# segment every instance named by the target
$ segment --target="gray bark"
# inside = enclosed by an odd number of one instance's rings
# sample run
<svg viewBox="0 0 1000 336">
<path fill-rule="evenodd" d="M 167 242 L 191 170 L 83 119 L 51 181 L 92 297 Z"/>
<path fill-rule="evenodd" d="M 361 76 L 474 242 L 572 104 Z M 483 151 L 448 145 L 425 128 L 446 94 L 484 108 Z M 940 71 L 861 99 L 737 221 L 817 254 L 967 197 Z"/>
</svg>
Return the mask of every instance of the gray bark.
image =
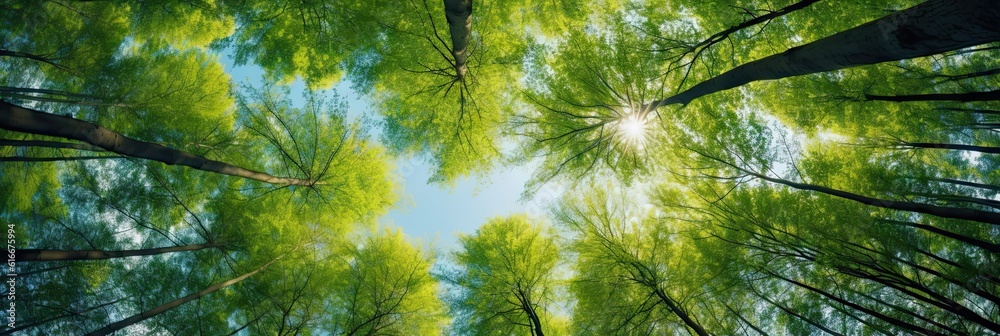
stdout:
<svg viewBox="0 0 1000 336">
<path fill-rule="evenodd" d="M 452 45 L 451 49 L 454 60 L 454 65 L 457 79 L 464 78 L 467 72 L 468 47 L 471 34 L 471 28 L 472 0 L 444 0 L 445 13 L 449 27 Z"/>
</svg>

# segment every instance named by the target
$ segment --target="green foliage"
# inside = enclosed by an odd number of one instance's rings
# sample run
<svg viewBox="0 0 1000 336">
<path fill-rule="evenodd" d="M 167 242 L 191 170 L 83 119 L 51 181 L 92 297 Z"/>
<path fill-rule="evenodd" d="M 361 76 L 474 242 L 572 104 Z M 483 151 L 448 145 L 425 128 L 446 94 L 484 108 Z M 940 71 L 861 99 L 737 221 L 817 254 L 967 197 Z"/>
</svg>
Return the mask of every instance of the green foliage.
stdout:
<svg viewBox="0 0 1000 336">
<path fill-rule="evenodd" d="M 346 267 L 336 278 L 332 300 L 332 308 L 328 313 L 328 330 L 338 334 L 373 334 L 440 335 L 445 323 L 445 307 L 438 297 L 437 281 L 430 274 L 433 257 L 408 241 L 401 231 L 387 229 L 350 244 L 340 256 Z"/>
<path fill-rule="evenodd" d="M 587 32 L 575 31 L 570 33 L 553 57 L 539 57 L 535 59 L 539 64 L 532 80 L 535 84 L 527 94 L 527 99 L 537 107 L 517 119 L 526 138 L 522 148 L 525 157 L 544 155 L 541 173 L 535 183 L 543 182 L 563 174 L 572 178 L 578 178 L 592 173 L 611 172 L 628 178 L 644 172 L 647 164 L 645 156 L 656 143 L 647 132 L 628 134 L 622 128 L 629 117 L 641 123 L 643 128 L 651 132 L 655 129 L 653 117 L 642 114 L 642 105 L 663 88 L 651 82 L 659 75 L 648 70 L 656 60 L 637 50 L 642 48 L 629 27 L 624 24 L 612 24 L 600 35 Z"/>
<path fill-rule="evenodd" d="M 311 182 L 291 187 L 112 155 L 78 142 L 7 130 L 0 133 L 0 221 L 16 224 L 17 248 L 121 251 L 211 243 L 217 248 L 104 260 L 19 263 L 19 321 L 29 334 L 82 334 L 268 265 L 250 278 L 126 328 L 125 333 L 177 334 L 620 335 L 676 334 L 753 335 L 1000 334 L 1000 249 L 995 222 L 1000 212 L 1000 105 L 991 99 L 892 101 L 902 95 L 991 93 L 999 72 L 997 43 L 932 56 L 753 83 L 708 94 L 677 107 L 648 105 L 754 61 L 844 31 L 918 2 L 819 1 L 761 22 L 800 1 L 515 1 L 474 4 L 466 73 L 457 67 L 448 24 L 441 1 L 412 1 L 391 5 L 368 1 L 238 1 L 234 0 L 40 1 L 13 0 L 0 3 L 0 96 L 5 102 L 88 121 L 128 136 L 245 168 Z M 415 155 L 435 167 L 430 182 L 448 186 L 467 176 L 488 176 L 498 165 L 537 164 L 528 194 L 549 182 L 571 184 L 546 218 L 512 215 L 490 219 L 436 265 L 435 255 L 396 229 L 373 229 L 395 203 L 399 180 L 392 173 L 392 161 Z M 359 121 L 349 118 L 345 97 L 320 92 L 345 78 L 369 104 Z M 229 53 L 237 65 L 255 64 L 265 71 L 261 84 L 234 85 L 219 57 Z M 300 79 L 311 89 L 299 101 L 284 85 Z M 782 77 L 780 69 L 757 69 L 773 77 Z"/>
<path fill-rule="evenodd" d="M 553 229 L 534 223 L 524 214 L 492 219 L 478 229 L 475 235 L 460 237 L 462 248 L 452 256 L 458 268 L 445 277 L 459 288 L 450 301 L 456 318 L 453 332 L 465 335 L 500 335 L 533 333 L 532 328 L 537 327 L 531 319 L 537 318 L 543 331 L 547 330 L 556 298 L 558 279 L 556 269 L 560 256 Z"/>
</svg>

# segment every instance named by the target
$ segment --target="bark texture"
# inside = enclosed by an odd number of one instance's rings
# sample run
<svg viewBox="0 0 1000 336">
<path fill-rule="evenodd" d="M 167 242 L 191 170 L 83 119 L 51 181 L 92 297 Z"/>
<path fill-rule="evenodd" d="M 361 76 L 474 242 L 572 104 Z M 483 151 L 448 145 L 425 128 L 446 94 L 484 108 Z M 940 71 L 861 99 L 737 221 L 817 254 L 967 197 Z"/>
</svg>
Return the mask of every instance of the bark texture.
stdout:
<svg viewBox="0 0 1000 336">
<path fill-rule="evenodd" d="M 449 28 L 452 44 L 451 49 L 454 60 L 454 65 L 457 79 L 464 78 L 467 72 L 468 47 L 471 36 L 472 15 L 472 0 L 444 0 L 445 12 Z"/>
<path fill-rule="evenodd" d="M 899 11 L 877 20 L 780 53 L 739 66 L 718 76 L 713 77 L 669 98 L 652 102 L 643 109 L 647 113 L 662 105 L 687 104 L 698 97 L 740 86 L 755 81 L 770 80 L 872 64 L 926 56 L 992 42 L 1000 40 L 1000 8 L 994 0 L 930 0 L 910 8 Z"/>
<path fill-rule="evenodd" d="M 310 180 L 273 176 L 262 172 L 251 170 L 210 159 L 190 153 L 156 144 L 133 139 L 92 123 L 68 117 L 56 115 L 14 105 L 0 100 L 0 128 L 12 131 L 77 140 L 121 155 L 158 161 L 171 165 L 182 165 L 205 171 L 246 178 L 279 185 L 312 186 L 318 182 Z"/>
</svg>

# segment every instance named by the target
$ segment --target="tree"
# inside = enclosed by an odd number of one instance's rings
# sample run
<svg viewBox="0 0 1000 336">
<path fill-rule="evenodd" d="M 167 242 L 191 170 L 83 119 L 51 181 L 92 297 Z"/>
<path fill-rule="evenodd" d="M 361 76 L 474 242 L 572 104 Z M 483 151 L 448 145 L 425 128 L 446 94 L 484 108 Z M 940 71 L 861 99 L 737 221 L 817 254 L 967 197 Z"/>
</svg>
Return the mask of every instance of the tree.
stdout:
<svg viewBox="0 0 1000 336">
<path fill-rule="evenodd" d="M 656 65 L 659 61 L 645 53 L 638 53 L 633 49 L 644 44 L 632 33 L 632 28 L 622 23 L 625 18 L 618 16 L 609 18 L 606 36 L 597 36 L 583 32 L 571 32 L 554 60 L 538 65 L 528 75 L 532 82 L 525 98 L 538 108 L 519 113 L 513 121 L 516 134 L 524 136 L 520 155 L 525 158 L 544 157 L 543 171 L 531 182 L 532 186 L 554 179 L 561 174 L 579 178 L 591 174 L 609 171 L 626 178 L 649 172 L 645 156 L 651 151 L 648 145 L 654 141 L 647 131 L 647 125 L 636 118 L 638 110 L 633 108 L 662 90 L 662 86 L 652 83 L 659 75 L 642 69 Z"/>
<path fill-rule="evenodd" d="M 273 176 L 262 172 L 251 170 L 221 162 L 207 159 L 197 155 L 148 142 L 132 139 L 110 130 L 78 119 L 50 114 L 0 101 L 0 127 L 11 131 L 57 137 L 80 141 L 116 153 L 144 159 L 156 160 L 168 164 L 177 164 L 211 172 L 247 178 L 280 185 L 315 186 L 318 181 Z"/>
<path fill-rule="evenodd" d="M 852 323 L 883 332 L 899 332 L 933 334 L 943 331 L 953 333 L 978 333 L 995 327 L 996 322 L 978 307 L 995 304 L 995 286 L 971 279 L 985 274 L 983 268 L 970 274 L 962 270 L 964 263 L 941 264 L 942 255 L 952 249 L 975 255 L 983 253 L 963 247 L 949 237 L 920 234 L 915 228 L 880 222 L 870 213 L 858 210 L 846 201 L 830 197 L 817 197 L 769 187 L 756 187 L 731 192 L 725 200 L 707 205 L 706 232 L 738 249 L 746 249 L 748 256 L 734 250 L 732 257 L 744 262 L 743 272 L 757 273 L 818 297 L 807 299 L 815 304 L 836 307 Z M 814 327 L 835 326 L 830 317 L 814 318 L 817 307 L 800 307 L 785 305 L 779 309 L 800 319 L 809 319 Z M 775 292 L 782 287 L 748 274 L 746 279 L 758 279 L 746 285 L 771 305 L 780 307 Z M 774 206 L 792 210 L 779 215 L 773 212 Z M 799 197 L 811 199 L 809 203 L 792 200 Z M 800 220 L 807 217 L 823 219 L 810 221 Z M 833 223 L 849 223 L 854 225 L 829 225 Z M 977 308 L 967 307 L 964 303 L 970 303 Z"/>
<path fill-rule="evenodd" d="M 274 259 L 253 270 L 228 280 L 209 286 L 202 290 L 163 304 L 154 308 L 129 317 L 117 322 L 108 325 L 87 335 L 107 335 L 129 326 L 133 325 L 144 320 L 158 315 L 166 311 L 215 292 L 219 290 L 233 285 L 264 270 L 284 255 L 280 255 Z"/>
<path fill-rule="evenodd" d="M 623 195 L 611 194 L 601 187 L 586 196 L 574 198 L 567 197 L 554 212 L 555 219 L 569 230 L 573 238 L 572 249 L 576 257 L 576 276 L 572 283 L 571 290 L 578 304 L 574 313 L 575 329 L 580 334 L 643 334 L 647 333 L 709 335 L 703 321 L 709 318 L 700 315 L 696 307 L 707 302 L 691 302 L 701 294 L 698 288 L 687 287 L 702 280 L 697 265 L 688 265 L 681 256 L 690 256 L 691 252 L 681 247 L 671 230 L 680 230 L 675 223 L 661 222 L 625 203 Z M 691 278 L 683 276 L 686 271 Z"/>
<path fill-rule="evenodd" d="M 114 251 L 90 250 L 52 250 L 30 249 L 18 249 L 15 254 L 18 261 L 26 261 L 24 262 L 37 261 L 72 260 L 90 260 L 114 258 L 122 258 L 136 256 L 143 256 L 167 253 L 199 250 L 209 248 L 216 248 L 221 247 L 216 244 L 208 243 L 182 246 L 158 248 L 138 250 Z"/>
<path fill-rule="evenodd" d="M 665 99 L 653 101 L 643 106 L 643 113 L 648 113 L 663 105 L 680 104 L 684 105 L 701 96 L 747 84 L 753 81 L 778 79 L 788 77 L 835 70 L 850 67 L 925 56 L 997 41 L 1000 37 L 1000 29 L 993 23 L 1000 13 L 986 1 L 972 1 L 961 3 L 931 0 L 858 27 L 738 67 L 700 83 L 682 92 Z"/>
<path fill-rule="evenodd" d="M 456 315 L 455 331 L 464 334 L 486 335 L 507 334 L 520 332 L 540 336 L 549 331 L 550 311 L 555 299 L 557 277 L 554 273 L 559 261 L 559 251 L 552 229 L 531 223 L 527 216 L 518 215 L 491 219 L 478 229 L 475 235 L 461 237 L 462 249 L 453 256 L 457 269 L 445 275 L 446 280 L 460 287 L 449 302 Z"/>
<path fill-rule="evenodd" d="M 441 334 L 444 324 L 444 306 L 438 297 L 437 281 L 430 274 L 432 259 L 426 253 L 410 244 L 400 230 L 386 230 L 372 234 L 356 245 L 352 243 L 339 258 L 346 268 L 335 283 L 331 299 L 333 308 L 329 313 L 329 329 L 339 334 L 352 335 L 390 334 L 427 335 Z"/>
</svg>

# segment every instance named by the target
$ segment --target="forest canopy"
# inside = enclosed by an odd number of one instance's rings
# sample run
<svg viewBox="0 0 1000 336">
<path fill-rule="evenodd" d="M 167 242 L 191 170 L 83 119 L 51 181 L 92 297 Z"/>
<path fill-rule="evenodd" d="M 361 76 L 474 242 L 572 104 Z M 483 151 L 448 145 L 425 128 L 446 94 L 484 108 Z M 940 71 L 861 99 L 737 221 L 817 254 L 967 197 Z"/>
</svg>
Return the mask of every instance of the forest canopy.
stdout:
<svg viewBox="0 0 1000 336">
<path fill-rule="evenodd" d="M 3 335 L 121 334 L 222 335 L 989 335 L 1000 334 L 1000 9 L 993 0 L 862 1 L 516 0 L 497 2 L 407 0 L 391 4 L 377 1 L 145 0 L 128 1 L 0 0 L 0 221 L 8 227 L 8 261 L 1 289 L 7 294 Z M 402 230 L 384 219 L 407 198 L 398 161 L 418 159 L 431 168 L 426 184 L 443 189 L 486 180 L 508 169 L 528 171 L 521 202 L 542 202 L 545 212 L 484 214 L 483 222 L 469 222 L 452 247 L 415 239 L 409 227 L 435 231 L 438 221 L 408 223 Z M 256 68 L 264 76 L 240 81 L 234 70 Z M 551 201 L 538 196 L 542 189 L 559 191 Z"/>
</svg>

